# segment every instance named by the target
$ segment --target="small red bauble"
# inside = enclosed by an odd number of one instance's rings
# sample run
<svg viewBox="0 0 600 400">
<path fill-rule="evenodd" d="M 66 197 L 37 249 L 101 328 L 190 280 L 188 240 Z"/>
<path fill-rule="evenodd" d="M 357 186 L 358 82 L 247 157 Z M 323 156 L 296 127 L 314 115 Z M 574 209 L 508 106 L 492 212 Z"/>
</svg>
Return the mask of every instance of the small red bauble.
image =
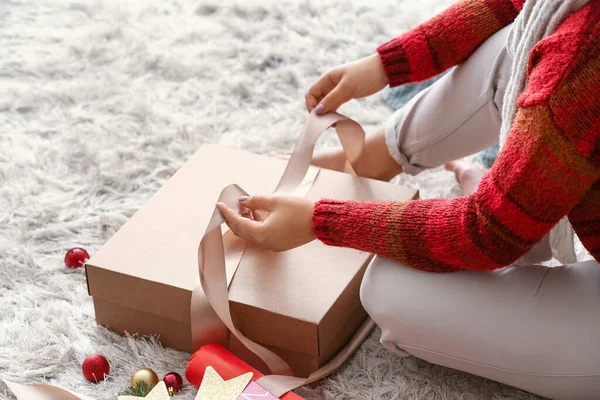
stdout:
<svg viewBox="0 0 600 400">
<path fill-rule="evenodd" d="M 89 258 L 89 254 L 85 249 L 81 248 L 73 248 L 67 251 L 65 256 L 64 261 L 67 267 L 72 268 L 77 268 L 82 267 Z"/>
<path fill-rule="evenodd" d="M 104 380 L 105 376 L 109 374 L 110 368 L 109 364 L 105 357 L 101 355 L 92 355 L 87 357 L 84 361 L 82 365 L 82 371 L 85 377 L 88 381 L 96 383 Z"/>
<path fill-rule="evenodd" d="M 178 392 L 181 388 L 183 384 L 183 382 L 182 378 L 179 373 L 173 372 L 169 372 L 164 376 L 163 380 L 165 383 L 167 387 L 169 394 L 172 395 Z"/>
</svg>

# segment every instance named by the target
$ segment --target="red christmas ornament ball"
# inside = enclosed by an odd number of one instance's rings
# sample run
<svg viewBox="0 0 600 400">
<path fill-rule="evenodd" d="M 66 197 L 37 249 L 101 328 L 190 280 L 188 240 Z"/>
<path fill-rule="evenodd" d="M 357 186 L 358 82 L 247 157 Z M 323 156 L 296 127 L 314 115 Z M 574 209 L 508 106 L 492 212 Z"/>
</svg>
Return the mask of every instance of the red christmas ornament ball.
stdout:
<svg viewBox="0 0 600 400">
<path fill-rule="evenodd" d="M 181 388 L 183 384 L 183 381 L 181 375 L 175 372 L 169 372 L 164 376 L 163 380 L 165 383 L 169 392 L 170 395 L 177 393 Z"/>
<path fill-rule="evenodd" d="M 65 256 L 64 261 L 67 267 L 72 268 L 78 268 L 83 266 L 85 262 L 89 259 L 89 254 L 85 249 L 81 248 L 73 248 L 68 250 Z"/>
<path fill-rule="evenodd" d="M 87 357 L 84 361 L 82 365 L 82 370 L 83 374 L 88 381 L 96 383 L 104 380 L 105 376 L 109 374 L 110 368 L 109 364 L 105 357 L 101 355 L 92 355 Z"/>
</svg>

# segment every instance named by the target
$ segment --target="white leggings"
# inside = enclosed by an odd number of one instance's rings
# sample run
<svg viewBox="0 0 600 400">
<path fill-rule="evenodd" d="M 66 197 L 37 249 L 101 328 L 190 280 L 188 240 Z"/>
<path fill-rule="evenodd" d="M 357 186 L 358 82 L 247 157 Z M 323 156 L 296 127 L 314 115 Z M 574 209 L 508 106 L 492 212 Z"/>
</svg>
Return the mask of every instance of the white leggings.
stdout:
<svg viewBox="0 0 600 400">
<path fill-rule="evenodd" d="M 361 299 L 365 308 L 382 330 L 382 343 L 389 350 L 403 356 L 412 355 L 433 363 L 478 375 L 554 399 L 600 399 L 600 265 L 592 260 L 554 268 L 537 265 L 513 266 L 490 272 L 465 271 L 448 274 L 438 274 L 417 270 L 377 256 L 367 270 L 361 288 Z M 385 131 L 390 152 L 409 174 L 475 153 L 498 141 L 502 100 L 510 69 L 510 61 L 505 50 L 507 27 L 486 41 L 465 63 L 451 71 L 395 114 Z"/>
</svg>

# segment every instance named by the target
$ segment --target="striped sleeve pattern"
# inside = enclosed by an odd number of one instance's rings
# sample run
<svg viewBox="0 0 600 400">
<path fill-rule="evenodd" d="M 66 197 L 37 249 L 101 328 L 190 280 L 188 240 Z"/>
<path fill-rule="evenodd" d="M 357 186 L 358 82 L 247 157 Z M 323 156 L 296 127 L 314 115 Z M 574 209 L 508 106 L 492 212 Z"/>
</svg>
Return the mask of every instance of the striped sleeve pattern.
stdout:
<svg viewBox="0 0 600 400">
<path fill-rule="evenodd" d="M 483 178 L 476 192 L 470 196 L 451 199 L 416 200 L 407 202 L 351 202 L 323 200 L 316 203 L 313 215 L 313 225 L 316 236 L 326 244 L 355 248 L 377 254 L 423 270 L 446 272 L 461 270 L 489 270 L 509 265 L 523 255 L 551 229 L 563 216 L 568 215 L 586 248 L 600 261 L 600 31 L 596 26 L 600 20 L 600 1 L 594 1 L 566 21 L 556 33 L 538 44 L 530 57 L 527 86 L 517 102 L 519 108 L 506 143 L 493 167 Z"/>
<path fill-rule="evenodd" d="M 525 0 L 461 0 L 437 16 L 396 38 L 382 45 L 377 49 L 383 64 L 390 86 L 397 86 L 406 83 L 426 80 L 465 60 L 488 38 L 496 32 L 509 24 L 515 19 Z"/>
</svg>

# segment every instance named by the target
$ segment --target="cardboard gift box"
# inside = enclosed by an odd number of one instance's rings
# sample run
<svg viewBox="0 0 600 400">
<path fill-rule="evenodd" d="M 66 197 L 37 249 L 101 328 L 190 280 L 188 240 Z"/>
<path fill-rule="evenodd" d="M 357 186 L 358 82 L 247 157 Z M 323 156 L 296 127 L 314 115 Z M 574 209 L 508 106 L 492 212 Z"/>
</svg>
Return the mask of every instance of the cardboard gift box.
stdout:
<svg viewBox="0 0 600 400">
<path fill-rule="evenodd" d="M 220 192 L 227 184 L 236 183 L 252 194 L 269 194 L 274 190 L 286 166 L 285 161 L 213 145 L 204 145 L 196 153 L 107 243 L 96 252 L 86 264 L 88 290 L 93 299 L 97 323 L 117 332 L 144 335 L 156 335 L 163 345 L 188 352 L 193 352 L 190 320 L 191 293 L 198 278 L 198 244 L 210 219 Z M 343 347 L 366 318 L 359 296 L 360 283 L 372 255 L 354 250 L 327 246 L 317 240 L 307 245 L 284 253 L 265 252 L 249 245 L 229 288 L 229 301 L 234 323 L 248 338 L 274 351 L 290 365 L 297 376 L 306 376 L 324 364 Z M 417 198 L 418 191 L 389 183 L 357 177 L 343 173 L 311 167 L 310 174 L 315 179 L 307 188 L 306 197 L 313 200 L 324 198 L 367 200 L 373 199 L 402 201 Z M 232 352 L 256 366 L 253 359 L 244 352 L 240 343 L 234 340 L 228 345 Z"/>
</svg>

